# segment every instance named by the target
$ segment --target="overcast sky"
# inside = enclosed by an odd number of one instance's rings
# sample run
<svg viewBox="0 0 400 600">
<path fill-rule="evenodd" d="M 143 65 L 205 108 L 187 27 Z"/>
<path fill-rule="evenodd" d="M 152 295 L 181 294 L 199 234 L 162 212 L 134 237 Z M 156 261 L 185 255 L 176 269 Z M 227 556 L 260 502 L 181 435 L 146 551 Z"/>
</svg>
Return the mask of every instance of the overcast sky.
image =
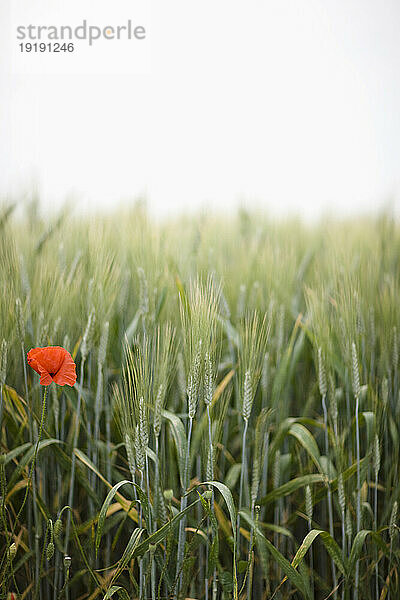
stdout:
<svg viewBox="0 0 400 600">
<path fill-rule="evenodd" d="M 298 213 L 309 219 L 328 212 L 339 215 L 376 210 L 388 201 L 400 213 L 400 2 L 396 0 L 213 0 L 191 1 L 139 0 L 69 0 L 68 4 L 57 0 L 1 0 L 0 192 L 3 196 L 27 193 L 34 185 L 39 189 L 44 205 L 59 204 L 73 195 L 79 208 L 108 208 L 121 201 L 145 195 L 157 216 L 206 206 L 228 211 L 239 204 L 261 206 L 276 214 Z M 128 20 L 146 27 L 146 40 L 100 40 L 89 47 L 81 43 L 72 55 L 26 54 L 19 52 L 15 26 L 30 24 L 79 25 L 85 19 L 96 25 L 122 25 Z"/>
</svg>

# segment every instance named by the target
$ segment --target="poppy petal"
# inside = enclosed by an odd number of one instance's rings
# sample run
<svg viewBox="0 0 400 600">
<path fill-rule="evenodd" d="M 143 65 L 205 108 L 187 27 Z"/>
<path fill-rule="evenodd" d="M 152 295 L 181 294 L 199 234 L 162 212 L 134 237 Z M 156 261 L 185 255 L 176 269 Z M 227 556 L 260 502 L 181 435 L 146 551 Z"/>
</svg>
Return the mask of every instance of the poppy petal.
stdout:
<svg viewBox="0 0 400 600">
<path fill-rule="evenodd" d="M 57 346 L 51 347 L 47 347 L 41 348 L 41 352 L 38 356 L 37 359 L 41 367 L 51 374 L 57 373 L 61 366 L 66 352 L 64 348 Z"/>
<path fill-rule="evenodd" d="M 53 379 L 55 383 L 61 386 L 66 385 L 73 386 L 75 383 L 77 378 L 75 364 L 70 354 L 65 350 L 64 360 L 58 372 L 54 375 Z"/>
<path fill-rule="evenodd" d="M 28 364 L 39 374 L 40 374 L 38 358 L 38 355 L 40 355 L 39 348 L 35 348 L 30 350 L 27 355 Z"/>
<path fill-rule="evenodd" d="M 39 383 L 42 385 L 47 386 L 51 384 L 53 380 L 49 373 L 46 371 L 42 371 Z"/>
</svg>

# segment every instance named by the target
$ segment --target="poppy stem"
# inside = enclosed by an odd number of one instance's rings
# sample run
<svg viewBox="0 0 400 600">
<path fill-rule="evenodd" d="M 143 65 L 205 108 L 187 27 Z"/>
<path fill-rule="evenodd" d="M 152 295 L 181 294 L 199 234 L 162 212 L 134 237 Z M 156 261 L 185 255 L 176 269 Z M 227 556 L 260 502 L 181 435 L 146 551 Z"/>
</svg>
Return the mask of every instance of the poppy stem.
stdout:
<svg viewBox="0 0 400 600">
<path fill-rule="evenodd" d="M 28 480 L 23 501 L 17 516 L 15 520 L 15 526 L 18 521 L 20 517 L 26 502 L 31 484 L 33 474 L 36 462 L 38 451 L 43 429 L 46 406 L 47 387 L 46 385 L 44 392 L 42 404 L 41 418 L 40 423 L 38 437 L 36 442 L 34 454 L 30 469 Z"/>
<path fill-rule="evenodd" d="M 32 482 L 33 498 L 28 498 L 27 517 L 28 535 L 29 547 L 33 549 L 32 522 L 32 513 L 33 517 L 35 531 L 38 531 L 39 516 L 38 515 L 36 497 L 36 490 L 35 473 L 33 470 L 32 475 Z M 33 414 L 33 400 L 31 395 L 28 390 L 28 382 L 26 365 L 25 354 L 24 341 L 22 336 L 21 341 L 22 360 L 25 390 L 25 399 L 27 404 L 28 412 L 29 436 L 29 441 L 33 444 L 34 437 L 35 432 Z M 39 550 L 38 540 L 35 536 L 34 546 L 35 558 L 36 563 L 35 568 L 35 572 L 37 573 Z"/>
</svg>

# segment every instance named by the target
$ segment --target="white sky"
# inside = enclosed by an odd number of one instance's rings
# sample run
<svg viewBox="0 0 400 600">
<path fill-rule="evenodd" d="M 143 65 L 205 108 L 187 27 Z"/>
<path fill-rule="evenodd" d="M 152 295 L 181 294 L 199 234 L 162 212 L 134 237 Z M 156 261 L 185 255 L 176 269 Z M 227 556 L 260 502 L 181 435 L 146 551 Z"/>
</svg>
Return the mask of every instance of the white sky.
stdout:
<svg viewBox="0 0 400 600">
<path fill-rule="evenodd" d="M 298 213 L 309 219 L 327 212 L 340 215 L 376 210 L 389 201 L 400 214 L 400 2 L 396 0 L 179 0 L 68 0 L 1 0 L 0 192 L 5 195 L 26 193 L 35 183 L 46 206 L 60 203 L 71 194 L 81 208 L 107 207 L 144 193 L 157 216 L 207 206 L 226 211 L 239 204 L 262 206 L 275 214 Z M 14 31 L 17 24 L 80 24 L 84 18 L 95 24 L 123 23 L 129 18 L 148 29 L 146 41 L 100 42 L 89 49 L 79 47 L 73 55 L 21 55 Z"/>
</svg>

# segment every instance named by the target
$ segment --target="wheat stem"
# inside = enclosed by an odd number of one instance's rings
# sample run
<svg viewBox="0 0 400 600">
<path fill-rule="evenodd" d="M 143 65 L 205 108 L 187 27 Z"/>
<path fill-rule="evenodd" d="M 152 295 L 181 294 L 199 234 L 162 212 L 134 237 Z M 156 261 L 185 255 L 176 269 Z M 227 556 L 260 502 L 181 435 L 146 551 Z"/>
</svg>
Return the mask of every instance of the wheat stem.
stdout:
<svg viewBox="0 0 400 600">
<path fill-rule="evenodd" d="M 238 512 L 236 530 L 237 528 L 237 557 L 239 557 L 240 545 L 239 539 L 240 529 L 240 516 L 239 511 L 241 510 L 242 504 L 243 491 L 244 483 L 244 479 L 246 467 L 246 441 L 248 425 L 248 421 L 246 418 L 244 421 L 244 426 L 242 438 L 242 459 L 240 480 Z"/>
</svg>

